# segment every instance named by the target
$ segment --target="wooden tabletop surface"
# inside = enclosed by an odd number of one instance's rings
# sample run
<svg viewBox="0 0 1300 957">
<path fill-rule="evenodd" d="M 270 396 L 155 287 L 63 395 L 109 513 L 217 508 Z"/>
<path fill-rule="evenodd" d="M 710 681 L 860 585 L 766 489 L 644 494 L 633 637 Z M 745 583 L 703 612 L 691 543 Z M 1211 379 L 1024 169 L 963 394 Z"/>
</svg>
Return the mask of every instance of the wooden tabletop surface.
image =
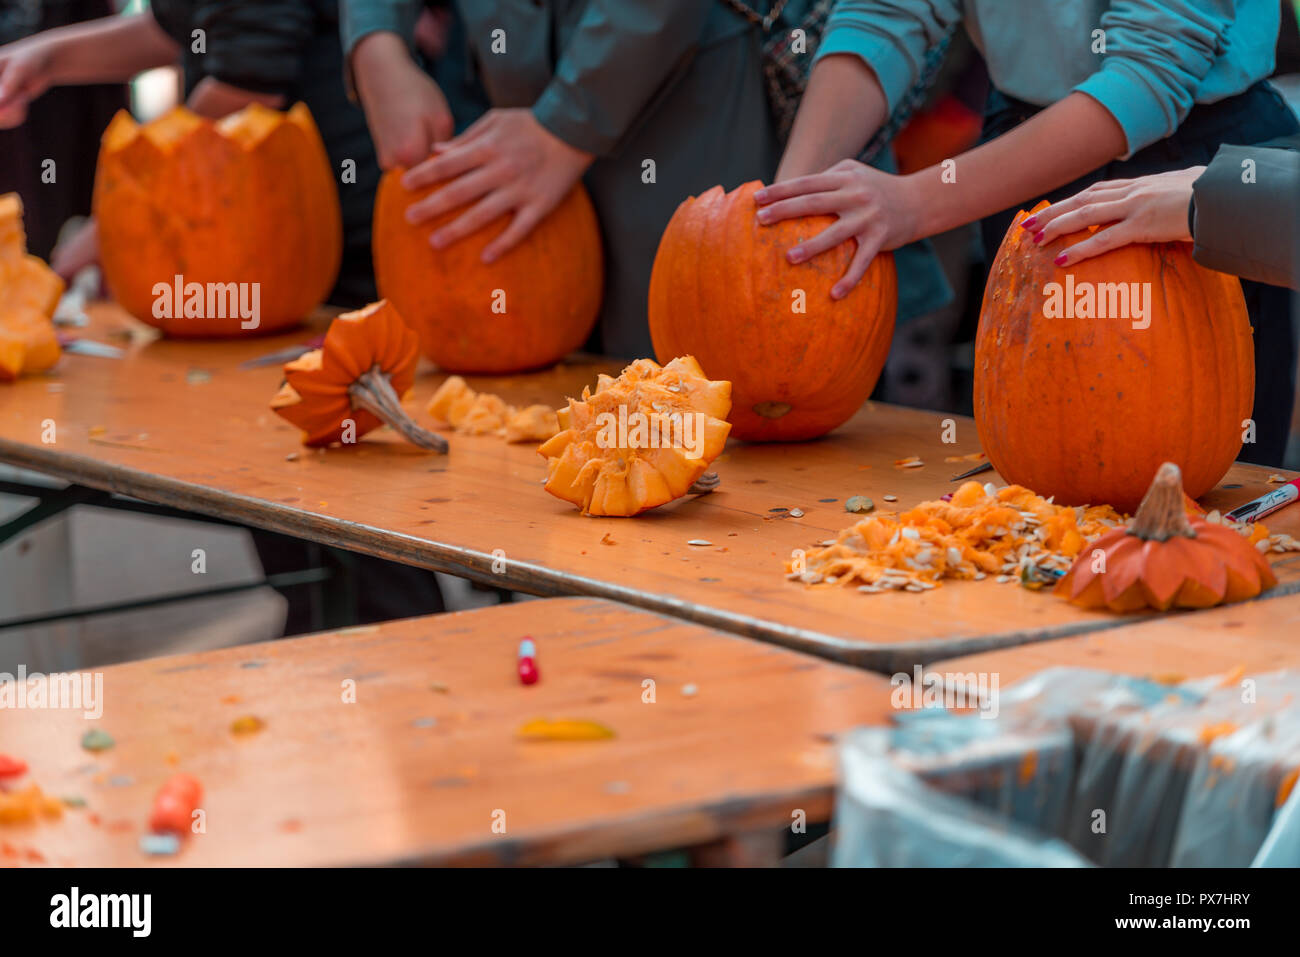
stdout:
<svg viewBox="0 0 1300 957">
<path fill-rule="evenodd" d="M 1057 666 L 1086 667 L 1139 676 L 1186 679 L 1233 673 L 1242 668 L 1247 675 L 1286 669 L 1300 669 L 1300 595 L 1289 595 L 1178 615 L 1104 631 L 941 661 L 929 666 L 934 671 L 956 673 L 981 672 L 998 674 L 1001 688 L 1044 669 Z"/>
<path fill-rule="evenodd" d="M 451 436 L 452 453 L 443 458 L 401 443 L 385 429 L 348 448 L 317 452 L 300 447 L 297 432 L 267 408 L 281 380 L 278 366 L 240 370 L 239 362 L 311 338 L 310 326 L 282 336 L 225 342 L 137 341 L 124 361 L 67 355 L 54 374 L 0 387 L 0 460 L 75 482 L 541 595 L 582 594 L 609 598 L 887 672 L 938 658 L 1114 626 L 1115 616 L 1079 610 L 1047 595 L 989 581 L 948 584 L 924 594 L 860 594 L 856 590 L 812 589 L 785 580 L 783 562 L 851 523 L 842 503 L 851 495 L 870 495 L 879 508 L 904 508 L 954 489 L 951 477 L 971 464 L 943 460 L 979 451 L 973 420 L 952 416 L 956 442 L 943 443 L 945 415 L 869 403 L 851 422 L 820 442 L 753 446 L 733 441 L 716 464 L 723 488 L 712 496 L 683 500 L 633 519 L 589 519 L 540 489 L 545 464 L 531 446 L 507 445 L 495 437 Z M 473 379 L 472 384 L 518 402 L 560 402 L 611 365 L 590 359 L 511 379 Z M 1223 481 L 1241 488 L 1213 491 L 1202 502 L 1209 507 L 1230 507 L 1263 493 L 1270 470 L 1237 465 Z M 112 305 L 92 306 L 88 337 L 110 342 L 135 323 Z M 442 376 L 425 372 L 405 405 L 424 424 L 431 424 L 423 410 Z M 1300 589 L 1300 557 L 1292 553 L 1278 568 L 1283 590 Z M 1274 530 L 1300 534 L 1300 507 L 1292 507 L 1267 522 Z M 925 467 L 903 470 L 893 462 L 920 455 Z M 57 442 L 46 445 L 41 436 L 50 421 L 57 427 Z M 777 509 L 802 509 L 802 519 Z"/>
<path fill-rule="evenodd" d="M 103 672 L 103 716 L 94 721 L 72 710 L 6 710 L 0 749 L 31 764 L 26 779 L 51 795 L 83 797 L 87 805 L 54 821 L 0 827 L 0 864 L 41 860 L 54 865 L 563 864 L 770 835 L 773 854 L 800 810 L 810 823 L 830 818 L 834 783 L 833 734 L 888 719 L 890 686 L 881 676 L 601 600 L 568 598 L 534 601 L 111 667 Z M 146 857 L 139 847 L 156 791 L 170 774 L 189 772 L 203 782 L 205 833 L 189 836 L 176 857 Z M 596 720 L 617 736 L 593 741 L 523 741 L 516 736 L 521 724 L 539 717 Z M 524 633 L 534 637 L 541 681 L 526 687 L 517 678 L 517 647 Z M 81 737 L 91 727 L 112 735 L 116 745 L 97 754 L 81 749 Z M 231 723 L 251 715 L 265 723 L 258 733 L 234 737 Z M 348 681 L 355 682 L 355 703 L 343 702 Z M 504 812 L 505 834 L 492 830 Z"/>
</svg>

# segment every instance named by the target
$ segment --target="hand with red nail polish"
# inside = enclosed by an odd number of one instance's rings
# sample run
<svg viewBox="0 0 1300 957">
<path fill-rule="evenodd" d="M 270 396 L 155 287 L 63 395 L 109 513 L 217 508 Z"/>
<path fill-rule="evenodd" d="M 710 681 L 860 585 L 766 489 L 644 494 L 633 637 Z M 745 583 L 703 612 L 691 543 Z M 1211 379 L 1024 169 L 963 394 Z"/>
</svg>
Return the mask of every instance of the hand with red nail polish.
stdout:
<svg viewBox="0 0 1300 957">
<path fill-rule="evenodd" d="M 1060 237 L 1097 227 L 1091 234 L 1067 248 L 1054 260 L 1058 265 L 1073 264 L 1132 243 L 1191 241 L 1188 218 L 1194 183 L 1206 169 L 1202 166 L 1133 179 L 1099 182 L 1075 195 L 1043 209 L 1020 223 L 1023 228 L 1032 220 L 1041 228 L 1034 238 L 1034 243 L 1047 244 Z"/>
</svg>

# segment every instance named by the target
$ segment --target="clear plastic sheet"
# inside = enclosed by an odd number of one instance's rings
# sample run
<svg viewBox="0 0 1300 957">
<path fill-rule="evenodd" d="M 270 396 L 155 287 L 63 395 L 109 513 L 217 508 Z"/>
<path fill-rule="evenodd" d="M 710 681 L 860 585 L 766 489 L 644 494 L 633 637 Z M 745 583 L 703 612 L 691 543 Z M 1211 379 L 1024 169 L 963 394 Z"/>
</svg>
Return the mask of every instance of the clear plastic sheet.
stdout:
<svg viewBox="0 0 1300 957">
<path fill-rule="evenodd" d="M 1300 672 L 1282 672 L 1245 678 L 1233 675 L 1174 685 L 1084 669 L 1048 669 L 1002 694 L 996 718 L 937 710 L 901 711 L 894 727 L 858 729 L 840 747 L 841 784 L 837 800 L 833 865 L 847 866 L 1300 866 L 1300 787 L 1294 783 L 1300 763 Z"/>
</svg>

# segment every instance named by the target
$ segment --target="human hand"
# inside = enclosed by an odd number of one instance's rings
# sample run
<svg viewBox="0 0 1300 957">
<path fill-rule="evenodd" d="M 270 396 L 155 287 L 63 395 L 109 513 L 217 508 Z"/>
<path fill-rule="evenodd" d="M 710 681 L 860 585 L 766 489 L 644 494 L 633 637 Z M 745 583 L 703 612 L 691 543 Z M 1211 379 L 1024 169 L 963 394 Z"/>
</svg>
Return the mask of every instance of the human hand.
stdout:
<svg viewBox="0 0 1300 957">
<path fill-rule="evenodd" d="M 454 140 L 437 147 L 434 155 L 405 173 L 403 184 L 412 191 L 450 180 L 447 185 L 407 208 L 407 220 L 413 224 L 423 223 L 465 206 L 470 208 L 431 235 L 431 244 L 439 250 L 475 232 L 505 214 L 513 216 L 509 226 L 483 250 L 482 261 L 492 263 L 524 239 L 535 226 L 564 199 L 592 162 L 592 155 L 568 145 L 545 129 L 528 109 L 492 109 Z"/>
<path fill-rule="evenodd" d="M 787 260 L 795 265 L 834 248 L 846 240 L 854 239 L 858 247 L 848 269 L 831 290 L 832 299 L 843 299 L 859 283 L 878 251 L 896 249 L 914 239 L 920 218 L 918 194 L 913 179 L 884 173 L 853 160 L 843 160 L 824 172 L 773 184 L 753 194 L 760 208 L 757 217 L 760 224 L 769 225 L 786 220 L 816 215 L 835 215 L 839 220 L 818 234 L 787 251 Z"/>
<path fill-rule="evenodd" d="M 68 283 L 84 268 L 99 261 L 98 233 L 96 220 L 90 219 L 67 239 L 58 243 L 52 251 L 50 258 L 50 268 Z"/>
<path fill-rule="evenodd" d="M 47 39 L 35 36 L 0 47 L 0 129 L 14 128 L 25 122 L 28 105 L 52 85 L 53 44 Z"/>
<path fill-rule="evenodd" d="M 1206 171 L 1204 165 L 1135 179 L 1100 182 L 1021 221 L 1021 228 L 1034 230 L 1034 242 L 1041 244 L 1091 226 L 1110 224 L 1108 228 L 1097 230 L 1088 238 L 1064 250 L 1056 259 L 1057 265 L 1073 264 L 1131 243 L 1192 241 L 1188 222 L 1194 182 Z"/>
<path fill-rule="evenodd" d="M 454 131 L 454 122 L 447 100 L 435 82 L 414 63 L 400 37 L 393 33 L 379 32 L 365 36 L 357 45 L 351 57 L 356 89 L 367 119 L 380 167 L 385 170 L 400 166 L 411 166 L 428 157 L 435 144 L 450 138 Z"/>
</svg>

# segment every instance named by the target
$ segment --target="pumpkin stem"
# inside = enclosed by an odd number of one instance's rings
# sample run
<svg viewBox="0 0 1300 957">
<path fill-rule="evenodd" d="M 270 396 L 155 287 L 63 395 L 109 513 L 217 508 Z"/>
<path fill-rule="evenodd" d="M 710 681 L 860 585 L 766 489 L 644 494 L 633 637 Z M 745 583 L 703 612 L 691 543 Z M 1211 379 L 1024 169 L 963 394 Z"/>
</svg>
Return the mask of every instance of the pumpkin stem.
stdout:
<svg viewBox="0 0 1300 957">
<path fill-rule="evenodd" d="M 720 477 L 717 472 L 709 471 L 702 474 L 687 490 L 687 494 L 698 495 L 708 494 L 716 490 L 720 485 Z"/>
<path fill-rule="evenodd" d="M 445 454 L 449 449 L 448 443 L 442 436 L 424 429 L 413 421 L 401 407 L 400 400 L 392 386 L 388 376 L 377 363 L 369 370 L 361 375 L 348 389 L 353 409 L 359 408 L 369 412 L 401 434 L 406 440 L 419 447 Z"/>
<path fill-rule="evenodd" d="M 1152 483 L 1139 506 L 1135 516 L 1128 529 L 1128 533 L 1148 541 L 1162 542 L 1176 536 L 1195 538 L 1196 534 L 1187 519 L 1180 470 L 1174 463 L 1164 463 L 1160 467 Z"/>
</svg>

